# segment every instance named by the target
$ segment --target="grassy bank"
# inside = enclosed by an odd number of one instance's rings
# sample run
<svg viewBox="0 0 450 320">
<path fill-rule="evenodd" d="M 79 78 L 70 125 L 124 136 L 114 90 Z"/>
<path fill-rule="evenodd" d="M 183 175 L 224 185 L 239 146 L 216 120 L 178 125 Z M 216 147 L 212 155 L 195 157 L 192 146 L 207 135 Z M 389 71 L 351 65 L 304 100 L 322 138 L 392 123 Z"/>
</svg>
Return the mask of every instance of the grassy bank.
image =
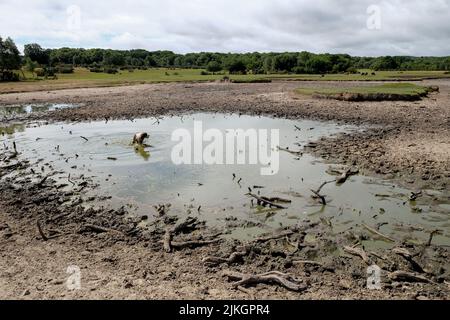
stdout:
<svg viewBox="0 0 450 320">
<path fill-rule="evenodd" d="M 126 70 L 116 74 L 99 73 L 95 73 L 83 68 L 77 68 L 73 74 L 58 74 L 58 80 L 33 79 L 32 74 L 26 74 L 28 80 L 17 82 L 10 82 L 0 83 L 0 93 L 52 90 L 71 88 L 112 86 L 164 82 L 215 81 L 223 78 L 225 74 L 213 74 L 201 75 L 202 70 L 196 69 L 175 69 L 157 68 L 145 70 L 134 70 L 132 73 Z M 288 74 L 228 75 L 233 82 L 260 82 L 266 80 L 321 81 L 375 81 L 418 80 L 432 78 L 450 78 L 450 74 L 437 71 L 417 71 L 407 72 L 389 71 L 377 72 L 365 71 L 363 75 L 359 74 L 336 74 L 316 75 Z"/>
<path fill-rule="evenodd" d="M 438 89 L 436 88 L 427 87 L 408 83 L 386 83 L 386 84 L 371 86 L 364 86 L 340 88 L 300 88 L 296 90 L 296 93 L 306 95 L 310 95 L 317 98 L 332 99 L 351 101 L 371 101 L 394 100 L 407 100 L 411 101 L 415 100 L 419 100 L 430 92 Z"/>
</svg>

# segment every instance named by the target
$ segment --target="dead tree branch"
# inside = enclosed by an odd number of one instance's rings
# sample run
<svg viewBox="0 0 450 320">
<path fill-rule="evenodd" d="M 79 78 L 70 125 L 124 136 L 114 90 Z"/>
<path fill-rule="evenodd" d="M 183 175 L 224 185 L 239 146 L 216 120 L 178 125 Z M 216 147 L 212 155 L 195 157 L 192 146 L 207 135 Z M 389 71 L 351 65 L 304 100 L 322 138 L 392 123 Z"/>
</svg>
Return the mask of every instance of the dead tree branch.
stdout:
<svg viewBox="0 0 450 320">
<path fill-rule="evenodd" d="M 249 285 L 253 285 L 261 283 L 268 284 L 277 284 L 289 290 L 296 291 L 302 291 L 307 289 L 307 285 L 287 274 L 276 271 L 273 271 L 266 273 L 256 275 L 246 274 L 229 270 L 225 270 L 223 273 L 224 276 L 228 277 L 229 280 L 238 280 L 232 284 L 235 289 L 240 286 L 244 287 Z"/>
<path fill-rule="evenodd" d="M 268 205 L 269 207 L 273 207 L 279 209 L 286 209 L 286 207 L 284 207 L 278 204 L 265 199 L 264 197 L 260 197 L 252 193 L 250 193 L 246 194 L 256 199 L 258 204 Z"/>
<path fill-rule="evenodd" d="M 238 251 L 234 252 L 227 258 L 225 258 L 210 256 L 203 259 L 203 262 L 209 265 L 218 265 L 223 263 L 230 264 L 237 262 L 240 259 L 250 253 L 250 248 L 246 246 L 244 246 Z"/>
<path fill-rule="evenodd" d="M 343 250 L 347 253 L 351 254 L 352 255 L 360 257 L 367 265 L 371 265 L 372 263 L 366 252 L 361 248 L 357 248 L 346 246 L 344 246 Z"/>
<path fill-rule="evenodd" d="M 390 242 L 396 242 L 396 240 L 390 237 L 383 234 L 377 230 L 363 223 L 362 226 L 370 232 L 374 234 L 375 234 L 381 238 Z"/>
<path fill-rule="evenodd" d="M 424 276 L 409 272 L 403 271 L 397 271 L 393 272 L 388 275 L 389 279 L 393 280 L 394 281 L 417 282 L 427 283 L 431 283 L 432 281 L 425 277 Z"/>
</svg>

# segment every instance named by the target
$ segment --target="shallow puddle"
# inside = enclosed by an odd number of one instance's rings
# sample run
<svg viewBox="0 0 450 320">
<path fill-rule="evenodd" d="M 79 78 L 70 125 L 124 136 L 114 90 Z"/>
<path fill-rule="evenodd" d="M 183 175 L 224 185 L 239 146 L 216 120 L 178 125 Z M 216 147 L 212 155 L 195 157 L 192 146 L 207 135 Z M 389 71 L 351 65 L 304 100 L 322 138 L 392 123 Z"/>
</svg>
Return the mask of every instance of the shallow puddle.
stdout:
<svg viewBox="0 0 450 320">
<path fill-rule="evenodd" d="M 189 212 L 207 221 L 209 225 L 229 226 L 230 232 L 229 237 L 248 239 L 264 232 L 295 224 L 305 219 L 318 220 L 330 225 L 336 233 L 348 230 L 356 234 L 369 233 L 361 224 L 373 227 L 381 223 L 381 232 L 394 238 L 422 242 L 427 240 L 429 231 L 441 228 L 444 232 L 433 239 L 434 243 L 450 244 L 449 204 L 419 199 L 415 202 L 408 201 L 410 191 L 396 186 L 389 182 L 359 175 L 350 177 L 344 185 L 328 184 L 321 190 L 327 197 L 328 205 L 323 206 L 311 197 L 311 189 L 316 189 L 325 181 L 334 180 L 335 176 L 328 174 L 329 165 L 307 154 L 300 156 L 280 150 L 280 168 L 278 174 L 264 177 L 260 173 L 261 165 L 175 165 L 171 159 L 172 147 L 178 143 L 171 141 L 171 134 L 175 129 L 184 128 L 192 132 L 195 120 L 203 121 L 204 130 L 215 127 L 225 133 L 227 129 L 280 129 L 280 147 L 295 151 L 312 141 L 328 136 L 360 129 L 353 127 L 321 122 L 219 114 L 194 114 L 180 117 L 149 118 L 130 121 L 118 121 L 44 125 L 30 128 L 23 127 L 3 129 L 0 143 L 10 144 L 15 140 L 19 152 L 33 160 L 43 159 L 38 168 L 46 163 L 65 173 L 52 177 L 66 183 L 68 175 L 91 177 L 100 184 L 92 195 L 112 196 L 110 200 L 95 205 L 125 206 L 136 214 L 152 216 L 157 215 L 154 205 L 171 204 L 168 213 L 185 217 Z M 277 210 L 260 207 L 247 195 L 250 189 L 254 193 L 263 196 L 290 199 L 291 203 L 282 204 L 287 209 Z M 130 143 L 135 132 L 147 131 L 150 135 L 148 142 L 152 147 L 136 149 Z M 367 242 L 368 247 L 387 245 L 381 241 Z"/>
</svg>

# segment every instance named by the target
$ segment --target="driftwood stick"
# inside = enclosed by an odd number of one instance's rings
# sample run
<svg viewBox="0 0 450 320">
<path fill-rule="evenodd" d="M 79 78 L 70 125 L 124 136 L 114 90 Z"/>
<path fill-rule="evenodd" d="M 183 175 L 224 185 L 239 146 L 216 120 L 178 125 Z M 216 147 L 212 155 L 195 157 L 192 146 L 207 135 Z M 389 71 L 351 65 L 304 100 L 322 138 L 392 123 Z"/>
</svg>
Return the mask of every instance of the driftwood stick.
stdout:
<svg viewBox="0 0 450 320">
<path fill-rule="evenodd" d="M 85 224 L 83 225 L 84 229 L 90 230 L 97 233 L 102 233 L 111 232 L 123 234 L 122 232 L 117 230 L 100 226 L 91 224 Z"/>
<path fill-rule="evenodd" d="M 360 257 L 367 265 L 371 265 L 372 263 L 366 252 L 361 248 L 357 248 L 346 246 L 344 246 L 343 250 L 347 253 L 351 254 L 352 255 Z"/>
<path fill-rule="evenodd" d="M 173 236 L 173 234 L 171 228 L 167 227 L 165 231 L 165 233 L 163 239 L 163 248 L 165 252 L 170 253 L 172 250 L 171 243 Z"/>
<path fill-rule="evenodd" d="M 38 219 L 37 222 L 37 227 L 40 235 L 45 242 L 46 240 L 47 242 L 48 238 L 45 234 L 42 228 L 41 223 Z"/>
<path fill-rule="evenodd" d="M 393 272 L 388 275 L 389 279 L 393 280 L 394 281 L 417 282 L 428 283 L 432 283 L 432 281 L 425 277 L 421 275 L 409 272 L 403 271 L 397 271 Z"/>
<path fill-rule="evenodd" d="M 437 235 L 442 234 L 442 230 L 437 229 L 432 231 L 431 230 L 429 237 L 428 242 L 427 240 L 426 246 L 431 246 L 432 241 L 434 236 Z"/>
<path fill-rule="evenodd" d="M 303 155 L 304 154 L 300 151 L 291 151 L 291 150 L 287 148 L 283 148 L 279 146 L 278 145 L 278 150 L 282 151 L 287 152 L 294 155 L 299 156 Z"/>
<path fill-rule="evenodd" d="M 248 254 L 250 250 L 249 249 L 248 247 L 244 247 L 239 251 L 233 252 L 228 258 L 224 258 L 211 256 L 204 258 L 202 261 L 207 264 L 212 265 L 217 265 L 222 263 L 231 264 L 237 261 L 241 258 Z"/>
<path fill-rule="evenodd" d="M 89 139 L 83 136 L 81 136 L 79 137 L 86 141 L 89 141 Z"/>
<path fill-rule="evenodd" d="M 173 227 L 166 227 L 165 233 L 162 240 L 163 244 L 163 248 L 165 252 L 169 253 L 172 251 L 172 247 L 176 247 L 178 244 L 178 247 L 195 246 L 195 244 L 186 242 L 182 243 L 177 243 L 173 244 L 172 242 L 173 236 L 184 231 L 189 231 L 196 229 L 200 223 L 197 218 L 187 217 L 184 221 L 178 224 Z M 203 244 L 198 244 L 201 245 Z"/>
<path fill-rule="evenodd" d="M 396 242 L 396 240 L 390 237 L 383 234 L 377 230 L 363 223 L 362 226 L 370 232 L 374 234 L 375 234 L 381 238 L 390 242 Z"/>
<path fill-rule="evenodd" d="M 278 209 L 286 209 L 286 208 L 278 204 L 267 200 L 262 197 L 260 197 L 254 194 L 250 193 L 246 194 L 265 204 Z"/>
<path fill-rule="evenodd" d="M 420 273 L 424 273 L 425 272 L 423 268 L 413 259 L 413 256 L 407 249 L 403 248 L 395 248 L 391 250 L 393 251 L 392 252 L 402 257 L 409 262 L 414 271 L 416 271 Z"/>
<path fill-rule="evenodd" d="M 310 265 L 319 266 L 323 266 L 323 264 L 319 262 L 310 260 L 298 260 L 296 261 L 292 261 L 293 264 Z"/>
<path fill-rule="evenodd" d="M 320 199 L 323 206 L 324 204 L 324 207 L 327 203 L 326 201 L 326 197 L 325 195 L 321 195 L 320 193 L 323 187 L 328 184 L 335 182 L 335 180 L 330 180 L 332 181 L 326 181 L 321 184 L 317 190 L 310 189 L 312 190 L 311 191 L 314 195 L 311 197 L 315 199 Z"/>
<path fill-rule="evenodd" d="M 326 200 L 325 196 L 320 194 L 316 191 L 311 189 L 311 192 L 314 193 L 314 196 L 311 196 L 316 199 L 320 199 L 323 206 L 324 204 L 324 207 L 327 203 L 326 204 Z"/>
<path fill-rule="evenodd" d="M 346 170 L 340 175 L 340 176 L 336 178 L 336 182 L 337 184 L 341 184 L 345 183 L 350 176 L 358 174 L 360 172 L 357 170 L 353 170 L 350 168 Z"/>
<path fill-rule="evenodd" d="M 235 272 L 230 270 L 225 270 L 223 273 L 224 276 L 228 277 L 229 280 L 238 280 L 233 283 L 233 287 L 252 285 L 260 283 L 269 284 L 277 284 L 286 288 L 293 291 L 302 291 L 307 288 L 306 284 L 302 283 L 297 280 L 292 278 L 290 275 L 275 271 L 257 275 L 245 274 L 239 272 Z"/>
<path fill-rule="evenodd" d="M 323 182 L 315 192 L 316 193 L 320 193 L 323 187 L 328 184 L 335 182 L 335 180 L 329 180 L 331 181 L 327 181 Z"/>
</svg>

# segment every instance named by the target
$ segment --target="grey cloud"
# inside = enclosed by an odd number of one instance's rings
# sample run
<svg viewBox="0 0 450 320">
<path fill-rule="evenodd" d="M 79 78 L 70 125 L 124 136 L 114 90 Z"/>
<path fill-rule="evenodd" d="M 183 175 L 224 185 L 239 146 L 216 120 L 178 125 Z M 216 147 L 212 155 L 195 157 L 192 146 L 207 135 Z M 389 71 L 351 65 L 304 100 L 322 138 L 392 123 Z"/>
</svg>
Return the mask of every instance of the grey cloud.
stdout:
<svg viewBox="0 0 450 320">
<path fill-rule="evenodd" d="M 167 49 L 178 52 L 201 51 L 245 52 L 250 51 L 288 51 L 343 52 L 355 55 L 450 55 L 450 0 L 353 0 L 280 0 L 276 1 L 266 0 L 152 0 L 106 1 L 76 0 L 0 0 L 0 30 L 2 36 L 13 36 L 20 45 L 36 41 L 47 47 L 75 46 L 80 47 L 109 47 L 127 49 L 139 46 L 150 50 Z M 79 5 L 82 16 L 82 27 L 80 31 L 67 30 L 67 8 L 71 5 Z M 370 5 L 378 5 L 381 10 L 381 30 L 369 30 L 366 26 L 368 15 L 366 11 Z"/>
</svg>

